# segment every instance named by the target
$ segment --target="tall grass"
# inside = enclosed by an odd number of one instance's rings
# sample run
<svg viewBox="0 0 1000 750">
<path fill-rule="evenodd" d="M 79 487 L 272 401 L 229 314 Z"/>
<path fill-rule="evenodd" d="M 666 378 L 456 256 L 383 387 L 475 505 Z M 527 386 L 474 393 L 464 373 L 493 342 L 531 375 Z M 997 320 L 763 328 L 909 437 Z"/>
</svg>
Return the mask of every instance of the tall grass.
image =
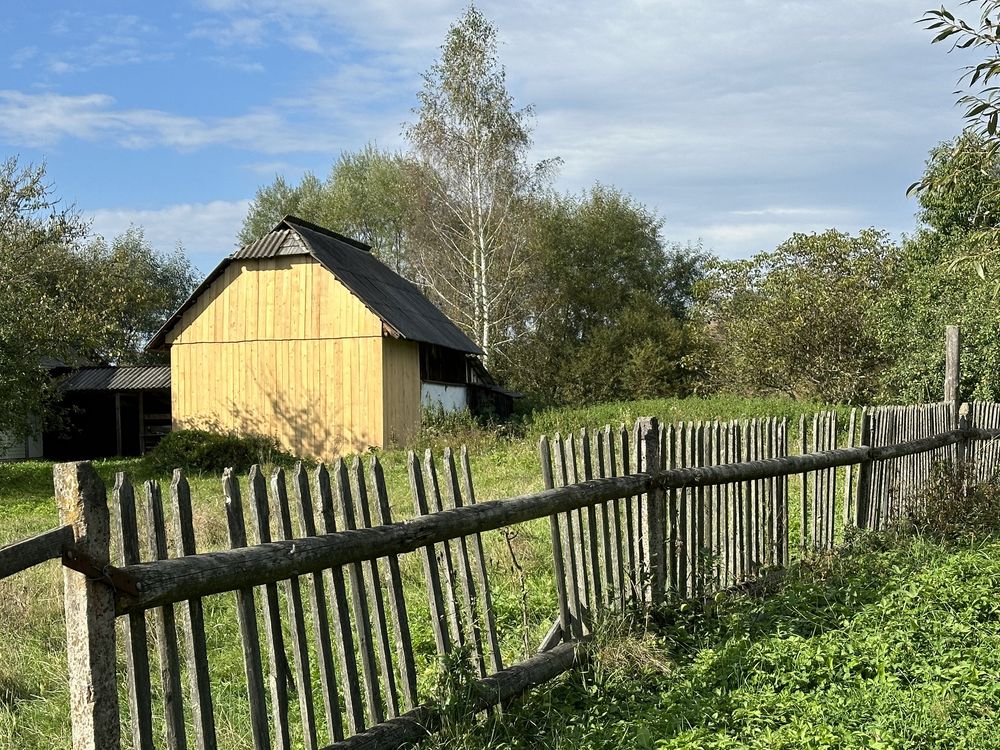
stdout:
<svg viewBox="0 0 1000 750">
<path fill-rule="evenodd" d="M 0 749 L 37 750 L 69 746 L 68 705 L 59 564 L 53 561 L 0 582 L 0 662 Z M 787 416 L 794 422 L 801 413 L 811 413 L 818 406 L 777 399 L 692 398 L 604 404 L 582 408 L 551 410 L 529 415 L 509 426 L 484 428 L 467 422 L 432 424 L 411 447 L 416 450 L 468 443 L 478 500 L 484 501 L 542 490 L 536 450 L 538 435 L 632 421 L 639 416 L 654 415 L 665 421 L 745 418 L 759 416 Z M 496 531 L 484 536 L 505 661 L 512 664 L 538 644 L 556 612 L 547 522 L 539 521 L 518 526 L 509 538 Z M 210 598 L 207 608 L 213 677 L 218 681 L 216 710 L 221 747 L 246 747 L 248 742 L 242 660 L 231 595 Z M 0 545 L 31 535 L 57 525 L 50 462 L 0 463 Z M 216 473 L 190 476 L 199 548 L 206 551 L 226 547 L 227 537 L 220 476 Z M 425 677 L 420 686 L 425 696 L 433 692 L 436 662 L 428 620 L 419 613 L 427 606 L 422 575 L 414 557 L 403 561 L 408 601 L 413 613 L 417 652 Z M 399 520 L 413 515 L 406 470 L 406 450 L 380 451 L 394 514 Z M 169 480 L 139 460 L 95 461 L 95 468 L 110 488 L 116 472 L 125 470 L 136 484 L 146 479 Z"/>
</svg>

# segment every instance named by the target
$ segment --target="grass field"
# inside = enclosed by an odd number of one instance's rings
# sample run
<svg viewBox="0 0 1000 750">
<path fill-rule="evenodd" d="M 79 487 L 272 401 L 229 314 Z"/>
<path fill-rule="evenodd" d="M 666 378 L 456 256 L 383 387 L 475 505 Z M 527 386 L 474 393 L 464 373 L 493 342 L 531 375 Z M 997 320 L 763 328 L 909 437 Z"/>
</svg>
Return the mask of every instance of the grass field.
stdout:
<svg viewBox="0 0 1000 750">
<path fill-rule="evenodd" d="M 789 610 L 755 601 L 732 601 L 706 614 L 691 614 L 669 623 L 659 636 L 610 638 L 593 671 L 540 691 L 524 713 L 505 714 L 506 725 L 489 727 L 490 736 L 466 732 L 456 742 L 479 748 L 494 740 L 498 747 L 587 747 L 652 746 L 662 738 L 665 747 L 755 746 L 729 715 L 744 700 L 747 726 L 762 726 L 751 714 L 769 715 L 770 703 L 752 704 L 754 669 L 740 667 L 739 680 L 710 684 L 709 676 L 723 674 L 722 664 L 750 665 L 751 656 L 780 642 L 789 626 L 803 642 L 797 653 L 809 653 L 811 638 L 846 630 L 823 626 L 806 637 L 806 625 L 788 625 L 797 611 L 807 620 L 828 623 L 833 611 L 848 616 L 852 602 L 825 611 L 825 597 L 835 604 L 843 591 L 835 581 L 863 577 L 860 565 L 878 559 L 873 552 L 825 578 L 803 573 L 800 597 L 791 588 L 776 601 L 787 601 Z M 0 582 L 0 745 L 2 750 L 69 747 L 60 567 L 54 561 Z M 489 500 L 542 489 L 535 448 L 539 434 L 627 422 L 648 413 L 670 421 L 786 415 L 794 425 L 800 413 L 811 413 L 817 406 L 786 401 L 721 398 L 619 403 L 537 413 L 504 430 L 480 431 L 458 423 L 435 425 L 414 448 L 469 445 L 478 499 Z M 495 532 L 486 536 L 488 561 L 506 662 L 511 663 L 536 646 L 556 611 L 546 521 L 520 526 L 512 539 Z M 215 685 L 217 721 L 221 747 L 249 747 L 240 649 L 230 595 L 209 599 L 209 647 Z M 58 523 L 52 493 L 50 463 L 0 464 L 0 545 L 39 532 Z M 200 549 L 225 547 L 226 536 L 220 478 L 213 476 L 191 477 Z M 435 662 L 430 634 L 422 578 L 414 555 L 404 567 L 419 656 L 427 676 L 419 686 L 425 696 L 434 689 Z M 381 452 L 391 501 L 399 519 L 412 515 L 403 450 Z M 97 462 L 95 466 L 110 488 L 117 471 L 127 471 L 136 482 L 149 478 L 140 460 Z M 881 551 L 896 561 L 950 559 L 943 551 L 937 559 L 929 546 L 899 552 Z M 782 693 L 805 712 L 810 692 L 786 686 Z M 719 731 L 733 735 L 730 744 L 711 744 Z M 782 706 L 790 720 L 807 721 L 808 713 L 795 720 L 791 705 Z M 809 746 L 881 747 L 877 745 L 819 744 Z M 525 719 L 541 706 L 541 721 Z M 526 573 L 518 575 L 510 553 Z"/>
<path fill-rule="evenodd" d="M 851 748 L 876 750 L 922 748 L 1000 748 L 1000 541 L 951 546 L 911 537 L 888 542 L 868 538 L 844 554 L 794 570 L 781 590 L 766 599 L 740 596 L 703 610 L 666 616 L 654 631 L 625 638 L 607 637 L 591 670 L 567 676 L 527 697 L 524 705 L 474 731 L 459 727 L 455 739 L 439 745 L 451 748 L 624 748 Z"/>
</svg>

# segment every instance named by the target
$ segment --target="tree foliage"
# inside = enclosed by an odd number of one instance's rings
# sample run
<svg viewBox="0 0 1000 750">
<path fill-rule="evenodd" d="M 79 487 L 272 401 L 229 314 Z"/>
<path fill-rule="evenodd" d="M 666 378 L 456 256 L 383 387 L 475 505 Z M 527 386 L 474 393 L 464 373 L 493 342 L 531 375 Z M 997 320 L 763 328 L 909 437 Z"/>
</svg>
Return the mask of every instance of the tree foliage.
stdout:
<svg viewBox="0 0 1000 750">
<path fill-rule="evenodd" d="M 665 246 L 661 235 L 662 220 L 614 188 L 599 186 L 580 196 L 553 196 L 536 204 L 531 233 L 535 271 L 520 325 L 524 327 L 496 367 L 513 385 L 544 403 L 568 403 L 683 394 L 692 390 L 693 376 L 687 365 L 692 339 L 687 319 L 692 285 L 700 274 L 706 257 L 697 249 Z"/>
<path fill-rule="evenodd" d="M 242 245 L 249 244 L 267 233 L 286 215 L 291 214 L 365 242 L 381 260 L 405 277 L 414 278 L 409 243 L 414 201 L 411 183 L 416 166 L 413 160 L 400 153 L 381 151 L 373 143 L 356 152 L 343 152 L 324 182 L 311 173 L 306 173 L 298 185 L 289 185 L 283 177 L 277 176 L 271 184 L 259 187 L 237 239 Z"/>
<path fill-rule="evenodd" d="M 99 238 L 87 243 L 88 226 L 72 208 L 61 205 L 46 182 L 44 166 L 20 166 L 16 158 L 10 158 L 0 168 L 0 432 L 21 436 L 36 431 L 51 412 L 58 395 L 46 369 L 55 359 L 69 364 L 135 361 L 141 357 L 141 346 L 189 292 L 194 280 L 191 268 L 181 251 L 167 257 L 156 253 L 145 241 L 140 230 L 134 229 L 108 243 Z"/>
<path fill-rule="evenodd" d="M 910 401 L 936 400 L 941 397 L 944 350 L 942 344 L 946 325 L 961 324 L 963 339 L 963 396 L 989 400 L 1000 398 L 1000 322 L 995 294 L 1000 282 L 993 264 L 984 264 L 974 255 L 984 235 L 1000 219 L 1000 160 L 995 156 L 987 160 L 981 136 L 966 133 L 933 149 L 926 167 L 925 180 L 936 188 L 919 193 L 921 227 L 903 243 L 896 282 L 879 301 L 884 346 L 893 362 L 886 373 L 882 396 Z M 962 262 L 974 256 L 973 264 Z"/>
<path fill-rule="evenodd" d="M 885 289 L 893 283 L 897 251 L 883 232 L 868 228 L 855 237 L 832 229 L 820 234 L 796 234 L 773 251 L 761 253 L 749 259 L 717 263 L 699 289 L 699 315 L 713 350 L 712 376 L 717 386 L 750 394 L 781 393 L 799 399 L 862 404 L 879 393 L 880 378 L 888 363 L 880 344 L 876 306 Z"/>
<path fill-rule="evenodd" d="M 417 224 L 416 262 L 420 279 L 439 300 L 447 313 L 468 331 L 489 357 L 510 340 L 518 315 L 518 301 L 530 272 L 529 242 L 525 230 L 525 211 L 550 165 L 528 166 L 526 153 L 530 145 L 529 108 L 517 109 L 507 88 L 504 68 L 497 58 L 497 29 L 472 5 L 449 30 L 438 61 L 424 74 L 416 121 L 405 130 L 421 169 L 416 174 Z"/>
</svg>

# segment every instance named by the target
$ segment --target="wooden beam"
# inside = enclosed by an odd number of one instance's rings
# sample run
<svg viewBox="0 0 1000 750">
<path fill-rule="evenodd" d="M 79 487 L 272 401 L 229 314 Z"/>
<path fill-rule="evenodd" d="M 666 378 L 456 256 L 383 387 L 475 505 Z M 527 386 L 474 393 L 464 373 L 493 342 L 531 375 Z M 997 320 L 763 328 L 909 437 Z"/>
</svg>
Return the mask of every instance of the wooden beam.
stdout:
<svg viewBox="0 0 1000 750">
<path fill-rule="evenodd" d="M 277 581 L 329 568 L 416 550 L 438 542 L 587 507 L 618 498 L 640 495 L 654 489 L 707 486 L 776 477 L 870 461 L 882 461 L 958 443 L 966 436 L 961 430 L 953 430 L 933 437 L 879 448 L 860 447 L 719 466 L 670 470 L 658 473 L 655 477 L 645 474 L 590 481 L 513 498 L 457 508 L 390 525 L 335 533 L 128 566 L 123 571 L 137 583 L 138 595 L 122 595 L 117 601 L 117 613 L 123 614 L 140 609 Z"/>
<path fill-rule="evenodd" d="M 530 688 L 547 682 L 560 674 L 584 663 L 590 658 L 585 643 L 571 642 L 561 644 L 477 682 L 469 692 L 474 697 L 462 713 L 471 716 L 493 706 L 502 704 L 522 694 Z M 432 706 L 424 704 L 397 718 L 389 720 L 341 742 L 330 745 L 322 750 L 382 750 L 410 745 L 423 739 L 440 728 L 442 721 L 441 712 Z"/>
<path fill-rule="evenodd" d="M 51 559 L 60 558 L 65 550 L 69 549 L 74 541 L 73 527 L 69 525 L 64 525 L 29 538 L 0 547 L 0 580 Z"/>
</svg>

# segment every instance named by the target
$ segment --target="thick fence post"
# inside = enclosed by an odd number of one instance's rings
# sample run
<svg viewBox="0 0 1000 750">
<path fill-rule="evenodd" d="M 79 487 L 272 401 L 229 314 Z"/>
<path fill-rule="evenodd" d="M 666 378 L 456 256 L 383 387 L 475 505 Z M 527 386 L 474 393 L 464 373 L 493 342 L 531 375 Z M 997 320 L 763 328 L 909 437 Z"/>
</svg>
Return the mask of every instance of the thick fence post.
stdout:
<svg viewBox="0 0 1000 750">
<path fill-rule="evenodd" d="M 653 488 L 642 497 L 640 508 L 640 545 L 647 566 L 644 590 L 646 602 L 654 606 L 662 604 L 665 598 L 666 567 L 665 550 L 666 534 L 665 511 L 665 491 L 660 488 Z M 659 422 L 655 417 L 643 417 L 636 422 L 636 440 L 638 463 L 636 472 L 654 475 L 663 469 L 660 447 Z"/>
<path fill-rule="evenodd" d="M 946 346 L 944 392 L 944 401 L 949 404 L 951 419 L 950 429 L 955 429 L 959 423 L 960 395 L 960 377 L 961 373 L 960 356 L 960 348 L 961 338 L 959 326 L 951 325 L 946 327 Z"/>
<path fill-rule="evenodd" d="M 872 473 L 873 464 L 870 460 L 861 462 L 858 473 L 856 506 L 855 513 L 855 524 L 859 529 L 870 529 L 870 516 Z M 871 424 L 872 416 L 870 411 L 866 408 L 862 411 L 859 442 L 860 447 L 871 448 Z"/>
<path fill-rule="evenodd" d="M 95 579 L 98 572 L 110 566 L 110 524 L 106 488 L 88 461 L 55 465 L 54 470 L 55 493 L 61 522 L 72 526 L 76 542 L 67 555 L 74 566 L 95 571 L 95 575 L 86 575 L 64 566 L 64 603 L 66 624 L 71 726 L 74 750 L 117 750 L 120 746 L 119 702 L 116 675 L 115 612 L 114 590 L 106 582 Z"/>
</svg>

